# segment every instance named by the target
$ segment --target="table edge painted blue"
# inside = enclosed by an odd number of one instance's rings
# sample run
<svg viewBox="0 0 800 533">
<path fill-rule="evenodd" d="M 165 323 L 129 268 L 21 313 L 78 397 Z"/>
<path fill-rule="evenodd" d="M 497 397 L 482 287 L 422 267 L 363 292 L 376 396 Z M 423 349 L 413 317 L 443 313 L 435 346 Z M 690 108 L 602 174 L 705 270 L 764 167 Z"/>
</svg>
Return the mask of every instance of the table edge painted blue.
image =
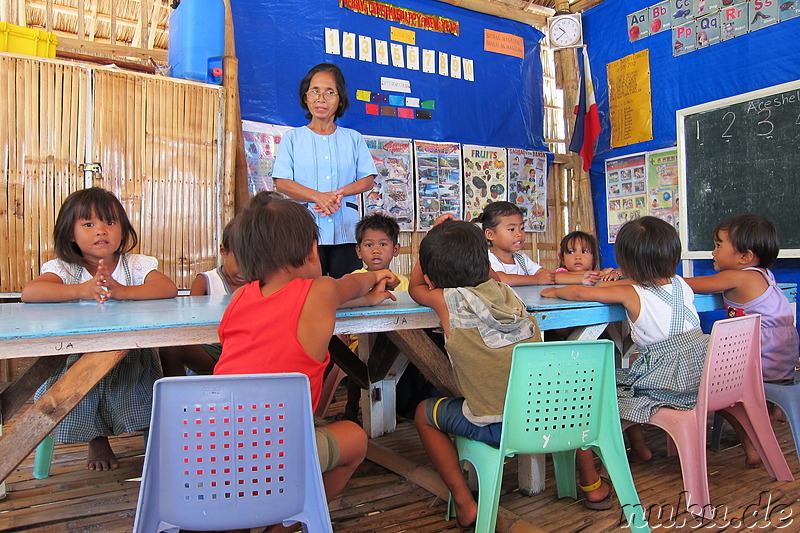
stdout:
<svg viewBox="0 0 800 533">
<path fill-rule="evenodd" d="M 28 340 L 50 340 L 73 336 L 95 336 L 129 334 L 137 332 L 205 328 L 207 337 L 213 336 L 229 301 L 230 296 L 203 296 L 141 301 L 111 301 L 103 305 L 91 301 L 56 303 L 18 303 L 0 304 L 0 359 L 20 356 L 8 344 Z M 340 309 L 337 313 L 337 333 L 361 333 L 437 326 L 438 320 L 430 308 L 416 304 L 407 293 L 396 293 L 397 301 L 388 300 L 377 306 Z M 620 321 L 626 318 L 622 306 L 588 302 L 577 302 L 541 297 L 539 292 L 546 286 L 527 286 L 514 288 L 544 330 Z M 696 295 L 695 304 L 700 313 L 722 308 L 721 295 Z M 791 303 L 796 301 L 797 284 L 780 284 Z M 159 346 L 163 339 L 155 339 L 149 345 L 146 339 L 136 345 L 143 347 Z"/>
</svg>

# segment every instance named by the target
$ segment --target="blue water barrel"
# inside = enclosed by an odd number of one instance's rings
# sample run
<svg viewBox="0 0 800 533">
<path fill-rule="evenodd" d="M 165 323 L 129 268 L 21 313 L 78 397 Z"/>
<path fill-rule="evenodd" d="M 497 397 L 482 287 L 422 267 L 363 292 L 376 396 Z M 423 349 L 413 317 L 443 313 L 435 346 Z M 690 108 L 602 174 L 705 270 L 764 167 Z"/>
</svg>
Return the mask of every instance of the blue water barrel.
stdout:
<svg viewBox="0 0 800 533">
<path fill-rule="evenodd" d="M 225 8 L 223 0 L 182 0 L 169 16 L 168 64 L 170 68 L 170 76 L 180 78 L 218 84 L 222 84 L 222 61 L 224 53 L 224 24 Z"/>
</svg>

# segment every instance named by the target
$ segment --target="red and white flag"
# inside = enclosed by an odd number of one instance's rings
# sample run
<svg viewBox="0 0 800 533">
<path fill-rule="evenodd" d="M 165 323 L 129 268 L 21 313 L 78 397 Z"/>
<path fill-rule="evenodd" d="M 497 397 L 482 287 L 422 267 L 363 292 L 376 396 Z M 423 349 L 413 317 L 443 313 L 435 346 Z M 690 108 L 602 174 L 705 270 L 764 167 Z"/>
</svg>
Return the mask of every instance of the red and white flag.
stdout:
<svg viewBox="0 0 800 533">
<path fill-rule="evenodd" d="M 591 74 L 590 65 L 585 46 L 582 50 L 581 78 L 578 103 L 575 107 L 576 120 L 572 138 L 569 146 L 569 150 L 580 154 L 583 159 L 583 171 L 589 171 L 595 151 L 596 142 L 601 130 L 600 121 Z"/>
</svg>

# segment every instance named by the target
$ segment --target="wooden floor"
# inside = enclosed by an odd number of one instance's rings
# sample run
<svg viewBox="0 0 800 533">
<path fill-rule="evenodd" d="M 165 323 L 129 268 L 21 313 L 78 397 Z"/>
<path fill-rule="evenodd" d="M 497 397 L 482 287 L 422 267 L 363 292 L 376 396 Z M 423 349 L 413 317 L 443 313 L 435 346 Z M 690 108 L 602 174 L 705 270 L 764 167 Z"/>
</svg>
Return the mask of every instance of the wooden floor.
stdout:
<svg viewBox="0 0 800 533">
<path fill-rule="evenodd" d="M 112 472 L 93 473 L 85 470 L 85 445 L 56 445 L 51 478 L 38 480 L 32 478 L 32 456 L 7 479 L 8 496 L 0 505 L 0 531 L 50 533 L 131 532 L 143 459 L 143 440 L 141 435 L 125 435 L 111 441 L 121 460 L 121 468 Z M 748 529 L 763 531 L 800 531 L 800 481 L 787 483 L 773 481 L 763 468 L 745 469 L 742 450 L 733 443 L 735 437 L 729 427 L 723 439 L 724 450 L 708 452 L 709 471 L 712 502 L 727 509 L 727 516 L 719 515 L 713 523 L 702 523 L 686 513 L 684 504 L 671 517 L 671 509 L 678 504 L 683 487 L 678 458 L 666 458 L 664 436 L 655 429 L 647 429 L 648 442 L 654 450 L 654 460 L 631 466 L 639 497 L 646 508 L 653 506 L 649 519 L 652 531 L 741 531 Z M 460 532 L 454 521 L 444 522 L 445 503 L 423 488 L 370 461 L 365 461 L 340 497 L 329 504 L 336 532 Z M 620 509 L 617 503 L 610 511 L 587 511 L 580 500 L 557 499 L 551 469 L 548 461 L 548 487 L 543 494 L 528 498 L 515 491 L 516 461 L 507 462 L 501 506 L 547 532 L 607 532 L 620 530 Z M 392 450 L 406 459 L 425 465 L 429 465 L 410 421 L 402 421 L 395 433 L 375 440 L 377 450 Z M 792 471 L 800 475 L 800 469 L 788 425 L 781 422 L 777 428 L 778 438 Z M 416 468 L 410 477 L 438 479 L 425 468 Z M 658 517 L 658 505 L 664 510 Z"/>
</svg>

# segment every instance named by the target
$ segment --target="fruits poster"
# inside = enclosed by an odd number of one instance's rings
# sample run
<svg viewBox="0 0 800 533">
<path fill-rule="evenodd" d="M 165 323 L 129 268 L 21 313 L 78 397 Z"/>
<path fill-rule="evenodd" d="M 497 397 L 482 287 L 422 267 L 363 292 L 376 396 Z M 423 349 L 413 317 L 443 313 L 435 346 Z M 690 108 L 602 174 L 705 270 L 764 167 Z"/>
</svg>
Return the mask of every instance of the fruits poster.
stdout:
<svg viewBox="0 0 800 533">
<path fill-rule="evenodd" d="M 509 165 L 509 187 L 508 200 L 522 209 L 526 231 L 544 232 L 546 227 L 547 173 L 547 159 L 545 153 L 519 149 L 512 148 L 508 149 Z"/>
<path fill-rule="evenodd" d="M 242 123 L 245 152 L 247 167 L 247 175 L 248 191 L 251 196 L 262 190 L 273 190 L 272 170 L 279 143 L 283 134 L 291 128 L 288 127 L 243 120 Z"/>
<path fill-rule="evenodd" d="M 381 213 L 392 216 L 397 221 L 401 231 L 413 231 L 414 202 L 413 173 L 413 161 L 412 140 L 383 137 L 364 136 L 367 146 L 371 153 L 378 172 L 373 189 L 362 194 L 362 202 L 365 216 L 375 213 Z"/>
<path fill-rule="evenodd" d="M 417 183 L 417 229 L 422 231 L 429 230 L 433 225 L 434 220 L 441 214 L 450 213 L 463 220 L 462 211 L 463 197 L 461 175 L 461 156 L 460 145 L 456 143 L 421 141 L 414 141 Z"/>
<path fill-rule="evenodd" d="M 462 149 L 464 174 L 465 220 L 470 220 L 478 218 L 487 204 L 492 202 L 507 200 L 508 185 L 507 172 L 507 157 L 505 148 L 470 145 L 463 145 Z"/>
<path fill-rule="evenodd" d="M 677 147 L 647 153 L 647 190 L 648 214 L 665 220 L 679 230 L 678 163 Z"/>
</svg>

